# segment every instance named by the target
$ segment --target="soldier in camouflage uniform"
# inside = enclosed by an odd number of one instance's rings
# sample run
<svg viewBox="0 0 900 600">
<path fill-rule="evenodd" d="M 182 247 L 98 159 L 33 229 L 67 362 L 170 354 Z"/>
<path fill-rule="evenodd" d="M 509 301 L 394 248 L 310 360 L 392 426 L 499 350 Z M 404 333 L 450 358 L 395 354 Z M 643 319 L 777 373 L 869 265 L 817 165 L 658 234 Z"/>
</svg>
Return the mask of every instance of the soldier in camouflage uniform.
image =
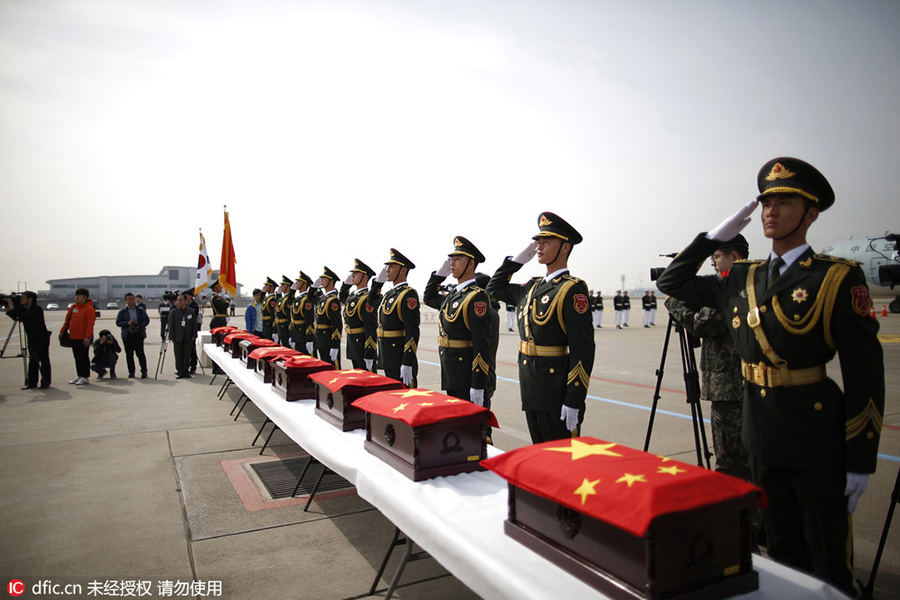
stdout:
<svg viewBox="0 0 900 600">
<path fill-rule="evenodd" d="M 666 307 L 673 319 L 702 342 L 699 368 L 702 376 L 701 387 L 701 400 L 711 402 L 710 416 L 716 464 L 716 470 L 749 481 L 750 477 L 749 457 L 741 439 L 741 419 L 744 379 L 742 374 L 741 361 L 731 336 L 731 323 L 719 309 L 708 307 L 695 309 L 670 296 L 665 303 Z M 718 248 L 712 256 L 713 265 L 719 277 L 728 277 L 733 261 L 746 259 L 749 253 L 747 242 L 741 234 Z"/>
</svg>

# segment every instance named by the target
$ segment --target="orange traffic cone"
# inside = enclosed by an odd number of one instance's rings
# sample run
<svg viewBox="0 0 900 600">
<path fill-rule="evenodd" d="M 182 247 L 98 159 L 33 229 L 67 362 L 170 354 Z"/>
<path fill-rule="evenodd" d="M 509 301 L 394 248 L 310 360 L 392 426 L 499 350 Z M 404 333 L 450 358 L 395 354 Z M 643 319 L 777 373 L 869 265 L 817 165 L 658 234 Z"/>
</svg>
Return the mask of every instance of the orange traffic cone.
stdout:
<svg viewBox="0 0 900 600">
<path fill-rule="evenodd" d="M 870 317 L 874 319 L 877 318 L 876 312 L 873 304 L 871 311 Z"/>
<path fill-rule="evenodd" d="M 887 317 L 888 315 L 887 308 L 886 310 L 886 305 L 883 305 L 883 309 L 881 315 L 883 317 Z"/>
</svg>

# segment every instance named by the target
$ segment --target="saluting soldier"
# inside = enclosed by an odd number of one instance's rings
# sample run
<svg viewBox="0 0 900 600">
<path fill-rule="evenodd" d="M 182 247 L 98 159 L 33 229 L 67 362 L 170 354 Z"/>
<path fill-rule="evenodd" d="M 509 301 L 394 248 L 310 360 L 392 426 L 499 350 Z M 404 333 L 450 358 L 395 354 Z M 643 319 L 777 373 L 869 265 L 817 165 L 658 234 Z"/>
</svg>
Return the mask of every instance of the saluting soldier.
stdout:
<svg viewBox="0 0 900 600">
<path fill-rule="evenodd" d="M 701 233 L 677 256 L 657 281 L 661 291 L 696 305 L 716 307 L 731 317 L 731 332 L 741 358 L 744 379 L 743 441 L 749 452 L 752 480 L 766 491 L 769 509 L 762 511 L 771 557 L 823 578 L 853 597 L 852 550 L 852 514 L 875 468 L 884 408 L 884 367 L 877 322 L 869 317 L 871 301 L 862 269 L 853 261 L 815 254 L 805 240 L 810 225 L 834 203 L 834 192 L 825 177 L 813 166 L 796 158 L 782 157 L 767 161 L 758 174 L 759 196 L 707 234 Z M 763 233 L 773 244 L 767 261 L 735 261 L 727 278 L 695 276 L 700 264 L 724 241 L 735 237 L 748 222 L 757 204 L 761 204 Z M 826 375 L 826 365 L 838 352 L 844 391 Z"/>
<path fill-rule="evenodd" d="M 339 357 L 342 325 L 341 320 L 341 305 L 335 285 L 339 277 L 325 265 L 323 273 L 320 277 L 321 289 L 321 295 L 315 307 L 315 346 L 318 351 L 319 358 L 324 361 L 332 363 L 336 368 L 340 370 L 340 361 Z"/>
<path fill-rule="evenodd" d="M 374 270 L 357 258 L 354 262 L 354 266 L 348 277 L 342 284 L 338 297 L 343 305 L 343 314 L 345 330 L 347 337 L 347 356 L 355 369 L 374 370 L 374 363 L 377 356 L 377 320 L 376 309 L 367 303 L 369 278 L 376 276 Z M 356 289 L 351 295 L 350 290 L 353 285 Z"/>
<path fill-rule="evenodd" d="M 260 311 L 262 320 L 262 330 L 261 337 L 272 340 L 275 329 L 275 319 L 276 297 L 274 293 L 277 286 L 276 282 L 268 276 L 266 282 L 263 287 L 263 291 L 265 295 Z"/>
<path fill-rule="evenodd" d="M 408 387 L 416 387 L 418 366 L 417 359 L 417 347 L 419 339 L 420 311 L 418 293 L 407 282 L 408 273 L 416 265 L 396 249 L 391 248 L 389 260 L 374 281 L 367 299 L 368 304 L 377 309 L 378 321 L 378 365 L 386 376 L 400 381 Z M 393 282 L 393 287 L 382 296 L 381 291 L 385 281 Z"/>
<path fill-rule="evenodd" d="M 230 302 L 227 298 L 222 295 L 222 286 L 217 280 L 212 287 L 213 295 L 211 301 L 213 316 L 209 325 L 210 329 L 227 325 L 228 309 Z"/>
<path fill-rule="evenodd" d="M 516 304 L 520 346 L 518 361 L 522 405 L 533 443 L 537 443 L 577 435 L 585 410 L 585 400 L 593 365 L 595 348 L 587 285 L 581 280 L 570 275 L 567 264 L 573 247 L 582 241 L 582 237 L 571 225 L 553 213 L 543 212 L 538 219 L 539 233 L 533 237 L 534 242 L 514 258 L 508 256 L 489 282 L 487 291 L 492 297 Z M 510 284 L 513 274 L 536 255 L 541 265 L 546 265 L 546 276 L 533 278 L 524 284 Z"/>
<path fill-rule="evenodd" d="M 311 290 L 313 280 L 301 270 L 299 276 L 293 285 L 293 290 L 297 293 L 291 305 L 291 322 L 290 335 L 293 348 L 298 351 L 310 354 L 307 350 L 308 328 L 310 323 L 314 322 L 314 301 Z"/>
<path fill-rule="evenodd" d="M 275 320 L 278 336 L 278 342 L 284 346 L 288 346 L 291 323 L 291 306 L 294 298 L 293 281 L 284 274 L 279 289 L 280 298 L 276 301 Z"/>
<path fill-rule="evenodd" d="M 486 291 L 477 284 L 475 271 L 478 264 L 484 262 L 485 257 L 472 242 L 461 236 L 455 236 L 454 249 L 440 268 L 431 275 L 424 291 L 424 303 L 439 310 L 439 352 L 441 367 L 441 386 L 448 395 L 468 400 L 489 409 L 496 378 L 490 376 L 495 372 L 496 356 L 492 341 L 494 334 L 499 339 L 499 319 L 491 319 L 491 300 Z M 456 289 L 444 297 L 439 296 L 439 287 L 450 273 L 458 282 Z"/>
</svg>

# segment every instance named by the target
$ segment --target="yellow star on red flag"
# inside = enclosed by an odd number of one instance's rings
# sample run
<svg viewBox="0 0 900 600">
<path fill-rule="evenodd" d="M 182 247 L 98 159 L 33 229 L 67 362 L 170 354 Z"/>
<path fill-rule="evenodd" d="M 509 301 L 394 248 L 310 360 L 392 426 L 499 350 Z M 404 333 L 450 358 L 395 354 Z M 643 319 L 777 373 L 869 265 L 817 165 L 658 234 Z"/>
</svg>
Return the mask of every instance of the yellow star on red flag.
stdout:
<svg viewBox="0 0 900 600">
<path fill-rule="evenodd" d="M 429 396 L 433 393 L 431 390 L 415 389 L 410 389 L 410 390 L 398 392 L 391 392 L 392 394 L 401 396 L 403 398 L 418 396 Z"/>
<path fill-rule="evenodd" d="M 681 469 L 676 465 L 671 466 L 673 467 L 665 467 L 659 466 L 657 473 L 659 474 L 668 473 L 666 474 L 676 475 L 679 473 L 685 473 L 687 470 Z"/>
<path fill-rule="evenodd" d="M 626 483 L 630 489 L 635 482 L 640 482 L 647 483 L 647 480 L 645 479 L 645 475 L 641 474 L 637 475 L 628 473 L 625 473 L 623 476 L 616 480 L 616 483 Z"/>
<path fill-rule="evenodd" d="M 621 457 L 621 454 L 610 451 L 609 449 L 617 445 L 616 443 L 594 444 L 589 444 L 577 439 L 571 439 L 571 446 L 555 448 L 545 448 L 550 451 L 571 453 L 573 461 L 590 456 L 604 456 Z"/>
<path fill-rule="evenodd" d="M 582 483 L 574 492 L 575 495 L 581 495 L 581 501 L 582 505 L 585 504 L 587 496 L 592 495 L 596 495 L 595 487 L 600 481 L 600 479 L 590 481 L 586 478 L 584 478 Z"/>
<path fill-rule="evenodd" d="M 394 414 L 395 413 L 399 411 L 404 410 L 408 405 L 408 403 L 403 403 L 393 409 Z"/>
<path fill-rule="evenodd" d="M 430 402 L 423 402 L 418 404 L 420 406 L 434 406 L 434 403 Z"/>
</svg>

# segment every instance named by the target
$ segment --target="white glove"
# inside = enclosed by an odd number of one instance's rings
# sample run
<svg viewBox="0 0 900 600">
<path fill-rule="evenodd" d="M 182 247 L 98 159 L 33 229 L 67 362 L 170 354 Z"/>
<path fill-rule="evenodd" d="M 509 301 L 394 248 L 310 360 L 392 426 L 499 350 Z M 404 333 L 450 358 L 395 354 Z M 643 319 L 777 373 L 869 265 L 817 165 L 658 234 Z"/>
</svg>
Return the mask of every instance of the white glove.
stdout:
<svg viewBox="0 0 900 600">
<path fill-rule="evenodd" d="M 338 356 L 340 348 L 331 348 L 329 354 L 330 358 L 332 362 L 335 362 Z"/>
<path fill-rule="evenodd" d="M 715 228 L 706 235 L 709 239 L 722 242 L 730 240 L 737 236 L 741 231 L 751 220 L 749 215 L 754 211 L 759 203 L 755 198 L 744 206 L 734 214 L 723 221 Z"/>
<path fill-rule="evenodd" d="M 322 277 L 318 277 L 314 282 L 312 285 L 313 288 L 321 288 L 323 284 L 322 281 Z"/>
<path fill-rule="evenodd" d="M 526 248 L 512 259 L 514 263 L 515 262 L 523 265 L 531 260 L 536 255 L 538 246 L 538 240 L 533 240 Z"/>
<path fill-rule="evenodd" d="M 845 494 L 848 498 L 848 512 L 852 514 L 855 510 L 862 495 L 866 490 L 868 485 L 869 475 L 865 474 L 854 473 L 848 472 L 846 478 Z"/>
<path fill-rule="evenodd" d="M 478 406 L 484 406 L 484 389 L 470 388 L 469 392 L 470 400 Z"/>
<path fill-rule="evenodd" d="M 434 273 L 441 277 L 445 278 L 450 275 L 451 271 L 450 264 L 451 259 L 448 256 L 447 258 L 439 269 Z"/>
<path fill-rule="evenodd" d="M 343 282 L 343 284 L 348 285 L 352 285 L 352 281 L 353 273 L 351 272 Z"/>
<path fill-rule="evenodd" d="M 299 281 L 295 281 L 291 286 L 290 289 L 292 290 L 296 290 L 298 289 Z"/>
<path fill-rule="evenodd" d="M 312 342 L 307 342 L 306 344 L 307 354 L 312 355 L 314 354 L 314 343 Z"/>
<path fill-rule="evenodd" d="M 374 359 L 371 359 L 368 358 L 364 359 L 367 371 L 372 371 L 372 368 L 374 364 Z"/>
<path fill-rule="evenodd" d="M 375 281 L 383 284 L 387 279 L 387 265 L 385 265 L 379 274 L 376 276 Z"/>
<path fill-rule="evenodd" d="M 402 382 L 405 386 L 409 386 L 413 379 L 413 371 L 412 366 L 408 365 L 401 365 L 400 373 Z"/>
<path fill-rule="evenodd" d="M 563 405 L 562 407 L 560 420 L 565 421 L 567 430 L 574 432 L 578 425 L 579 409 L 573 408 Z"/>
</svg>

